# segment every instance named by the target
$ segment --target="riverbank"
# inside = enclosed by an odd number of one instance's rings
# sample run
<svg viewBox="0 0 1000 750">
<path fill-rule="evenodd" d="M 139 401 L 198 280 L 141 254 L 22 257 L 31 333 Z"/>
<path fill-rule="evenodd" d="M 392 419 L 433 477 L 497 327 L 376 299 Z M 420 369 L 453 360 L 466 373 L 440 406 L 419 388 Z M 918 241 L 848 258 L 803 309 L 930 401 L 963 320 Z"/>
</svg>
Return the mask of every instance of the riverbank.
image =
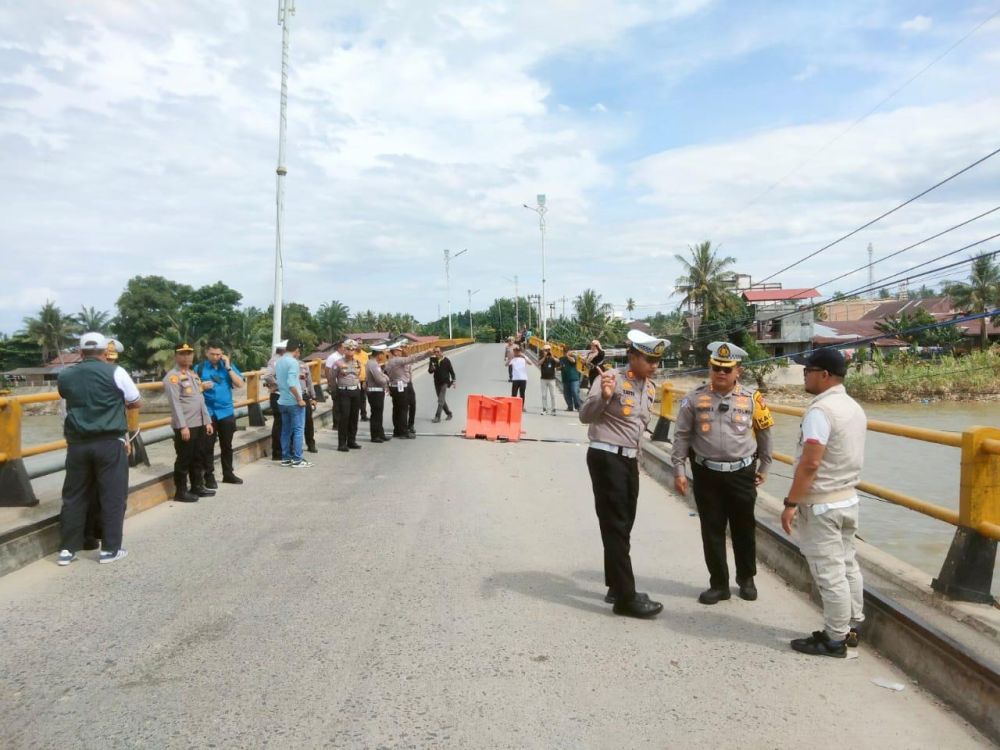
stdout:
<svg viewBox="0 0 1000 750">
<path fill-rule="evenodd" d="M 878 361 L 865 365 L 865 370 L 849 372 L 845 385 L 849 393 L 859 401 L 908 403 L 928 400 L 969 402 L 1000 401 L 1000 352 L 993 349 L 983 352 L 975 352 L 959 357 L 947 355 L 931 360 L 923 360 L 901 355 L 892 361 Z"/>
</svg>

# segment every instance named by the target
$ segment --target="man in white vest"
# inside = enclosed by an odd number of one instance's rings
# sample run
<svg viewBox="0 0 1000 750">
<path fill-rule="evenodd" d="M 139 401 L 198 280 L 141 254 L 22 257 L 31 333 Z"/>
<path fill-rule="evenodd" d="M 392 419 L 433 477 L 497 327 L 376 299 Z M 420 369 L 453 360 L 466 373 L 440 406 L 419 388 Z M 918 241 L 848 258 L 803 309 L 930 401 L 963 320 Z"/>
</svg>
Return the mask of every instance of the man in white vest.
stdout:
<svg viewBox="0 0 1000 750">
<path fill-rule="evenodd" d="M 860 624 L 863 620 L 863 580 L 855 555 L 855 538 L 858 528 L 859 499 L 856 490 L 863 464 L 867 421 L 861 406 L 846 393 L 843 382 L 848 367 L 843 355 L 836 349 L 820 349 L 807 356 L 804 362 L 804 389 L 814 396 L 802 420 L 792 485 L 785 500 L 781 520 L 784 531 L 790 535 L 794 520 L 798 533 L 800 550 L 807 560 L 823 602 L 824 628 L 807 637 L 791 640 L 791 647 L 800 653 L 846 658 L 846 646 L 857 646 Z"/>
</svg>

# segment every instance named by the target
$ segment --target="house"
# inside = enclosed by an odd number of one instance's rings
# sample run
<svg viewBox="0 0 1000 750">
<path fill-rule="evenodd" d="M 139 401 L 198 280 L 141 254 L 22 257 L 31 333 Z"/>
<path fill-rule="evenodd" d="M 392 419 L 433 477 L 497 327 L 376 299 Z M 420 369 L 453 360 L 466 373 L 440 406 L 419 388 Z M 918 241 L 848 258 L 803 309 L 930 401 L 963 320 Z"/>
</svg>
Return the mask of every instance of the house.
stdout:
<svg viewBox="0 0 1000 750">
<path fill-rule="evenodd" d="M 754 310 L 753 335 L 770 356 L 791 356 L 807 350 L 811 347 L 814 334 L 814 311 L 809 305 L 811 300 L 821 296 L 818 290 L 811 288 L 782 289 L 779 284 L 768 287 L 755 287 L 742 292 L 741 296 Z"/>
<path fill-rule="evenodd" d="M 870 320 L 858 320 L 854 321 L 814 321 L 814 334 L 810 344 L 814 347 L 818 347 L 836 345 L 840 346 L 846 355 L 850 356 L 854 350 L 848 345 L 852 342 L 859 342 L 856 348 L 869 348 L 873 346 L 884 353 L 907 348 L 906 342 L 893 337 L 887 337 L 875 327 L 878 321 Z M 868 340 L 875 337 L 881 337 L 872 342 Z"/>
<path fill-rule="evenodd" d="M 907 314 L 911 315 L 922 308 L 937 320 L 942 322 L 964 317 L 964 312 L 956 310 L 950 297 L 941 296 L 918 299 L 897 300 L 885 302 L 865 315 L 862 319 L 876 322 L 891 317 Z M 980 336 L 980 319 L 956 324 L 956 329 L 960 331 L 967 341 L 966 346 L 972 347 L 976 345 Z M 986 327 L 988 340 L 992 342 L 1000 341 L 1000 327 L 988 321 Z"/>
<path fill-rule="evenodd" d="M 826 321 L 854 321 L 859 320 L 867 314 L 881 305 L 885 301 L 866 299 L 854 299 L 850 300 L 842 300 L 825 303 L 819 307 L 822 319 Z"/>
</svg>

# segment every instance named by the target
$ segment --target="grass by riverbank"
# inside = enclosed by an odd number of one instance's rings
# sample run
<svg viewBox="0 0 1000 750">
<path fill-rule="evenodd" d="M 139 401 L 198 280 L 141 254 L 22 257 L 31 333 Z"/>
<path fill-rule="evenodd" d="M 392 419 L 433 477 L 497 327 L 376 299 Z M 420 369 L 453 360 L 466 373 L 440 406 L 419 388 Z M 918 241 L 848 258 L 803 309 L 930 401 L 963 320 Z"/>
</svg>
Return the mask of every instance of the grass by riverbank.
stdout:
<svg viewBox="0 0 1000 750">
<path fill-rule="evenodd" d="M 866 366 L 866 371 L 860 372 L 853 369 L 849 372 L 845 385 L 850 395 L 862 401 L 910 402 L 928 399 L 964 401 L 989 400 L 1000 400 L 1000 352 L 990 350 L 985 352 L 976 352 L 960 357 L 948 355 L 932 360 L 911 359 L 907 357 Z"/>
</svg>

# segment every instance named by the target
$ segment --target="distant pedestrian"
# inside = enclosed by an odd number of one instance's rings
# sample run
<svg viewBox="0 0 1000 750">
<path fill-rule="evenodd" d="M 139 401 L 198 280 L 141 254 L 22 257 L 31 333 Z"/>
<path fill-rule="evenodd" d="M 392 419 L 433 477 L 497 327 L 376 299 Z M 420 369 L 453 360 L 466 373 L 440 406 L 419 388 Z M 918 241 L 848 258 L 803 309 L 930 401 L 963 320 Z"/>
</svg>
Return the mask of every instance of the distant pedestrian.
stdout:
<svg viewBox="0 0 1000 750">
<path fill-rule="evenodd" d="M 298 360 L 301 346 L 297 340 L 288 339 L 285 353 L 275 364 L 275 378 L 279 392 L 278 403 L 282 421 L 281 445 L 282 453 L 282 466 L 297 468 L 307 468 L 313 465 L 303 458 L 304 427 L 306 403 L 300 391 L 299 368 Z"/>
<path fill-rule="evenodd" d="M 275 366 L 279 359 L 284 355 L 287 344 L 287 339 L 278 343 L 272 356 L 265 367 L 262 379 L 269 392 L 269 401 L 272 419 L 271 440 L 271 451 L 272 461 L 280 462 L 283 457 L 283 451 L 281 445 L 281 413 L 278 403 L 279 394 L 275 374 Z"/>
<path fill-rule="evenodd" d="M 580 388 L 581 375 L 576 362 L 576 356 L 567 349 L 559 360 L 564 398 L 569 412 L 580 409 L 581 405 Z"/>
<path fill-rule="evenodd" d="M 805 358 L 803 375 L 806 392 L 814 396 L 802 420 L 792 482 L 781 518 L 783 530 L 790 535 L 794 521 L 798 534 L 800 551 L 805 556 L 823 602 L 824 628 L 807 637 L 791 640 L 791 647 L 800 653 L 845 658 L 847 646 L 856 646 L 863 619 L 863 578 L 856 559 L 855 540 L 859 523 L 859 500 L 856 489 L 863 466 L 867 425 L 865 413 L 859 404 L 846 393 L 843 382 L 848 366 L 842 354 L 835 349 L 819 349 Z"/>
<path fill-rule="evenodd" d="M 504 349 L 504 362 L 508 372 L 508 382 L 512 382 L 512 369 L 510 362 L 513 356 L 513 352 L 515 345 L 514 337 L 508 337 Z"/>
<path fill-rule="evenodd" d="M 83 548 L 91 498 L 96 496 L 100 507 L 100 537 L 103 543 L 98 562 L 109 563 L 124 558 L 128 553 L 122 546 L 123 526 L 128 494 L 128 430 L 125 409 L 139 407 L 140 394 L 131 378 L 120 366 L 104 361 L 110 343 L 120 352 L 120 345 L 95 332 L 83 334 L 80 340 L 81 363 L 62 370 L 58 377 L 58 391 L 67 406 L 64 427 L 67 448 L 60 520 L 61 548 L 58 565 L 68 565 L 76 559 L 76 553 Z"/>
<path fill-rule="evenodd" d="M 604 360 L 606 356 L 605 352 L 599 340 L 595 339 L 591 341 L 588 354 L 586 356 L 585 361 L 587 368 L 589 381 L 591 385 L 599 379 L 602 371 L 601 364 Z"/>
<path fill-rule="evenodd" d="M 313 413 L 316 408 L 316 398 L 310 363 L 299 360 L 299 377 L 301 393 L 306 404 L 304 415 L 304 428 L 303 433 L 306 450 L 311 453 L 319 453 L 315 440 L 314 420 Z"/>
<path fill-rule="evenodd" d="M 447 390 L 454 387 L 456 380 L 455 371 L 449 358 L 444 356 L 440 348 L 435 348 L 429 362 L 428 372 L 432 374 L 437 397 L 437 409 L 432 422 L 440 423 L 442 410 L 449 421 L 454 417 L 446 401 Z"/>
<path fill-rule="evenodd" d="M 548 413 L 556 415 L 556 373 L 559 367 L 558 361 L 553 356 L 550 344 L 544 344 L 539 364 L 542 404 L 542 414 Z"/>
<path fill-rule="evenodd" d="M 174 433 L 175 460 L 173 476 L 175 487 L 175 500 L 181 502 L 196 502 L 199 498 L 214 496 L 216 492 L 204 486 L 204 465 L 205 441 L 214 431 L 211 416 L 208 411 L 203 394 L 202 381 L 192 368 L 194 349 L 187 343 L 182 343 L 175 348 L 175 367 L 167 373 L 163 380 L 164 389 L 171 412 L 171 423 Z"/>
<path fill-rule="evenodd" d="M 383 369 L 386 359 L 385 345 L 374 345 L 366 367 L 367 399 L 371 410 L 370 423 L 370 434 L 372 443 L 384 443 L 392 438 L 386 436 L 384 429 L 384 409 L 386 393 L 389 387 L 389 380 Z"/>
<path fill-rule="evenodd" d="M 216 339 L 208 343 L 205 349 L 205 359 L 194 369 L 203 382 L 205 403 L 212 420 L 213 432 L 203 441 L 205 451 L 203 459 L 205 488 L 216 489 L 218 485 L 214 475 L 214 454 L 216 437 L 219 441 L 223 483 L 242 484 L 243 480 L 235 475 L 233 463 L 233 439 L 236 429 L 235 411 L 232 391 L 245 385 L 240 370 L 224 351 L 223 344 Z"/>
<path fill-rule="evenodd" d="M 338 451 L 347 452 L 352 449 L 362 449 L 357 440 L 357 433 L 362 396 L 360 384 L 361 365 L 354 355 L 359 345 L 353 340 L 346 340 L 344 344 L 344 357 L 334 363 L 332 367 L 330 384 L 336 395 L 335 407 L 338 413 Z"/>
<path fill-rule="evenodd" d="M 511 397 L 519 396 L 524 404 L 526 391 L 527 376 L 527 369 L 529 362 L 522 353 L 520 346 L 516 345 L 513 348 L 510 364 L 512 375 L 512 380 Z"/>
<path fill-rule="evenodd" d="M 710 383 L 688 393 L 681 402 L 676 419 L 672 458 L 675 490 L 683 496 L 689 487 L 684 465 L 690 456 L 695 501 L 698 509 L 704 555 L 710 578 L 710 587 L 699 595 L 699 603 L 712 605 L 731 598 L 726 546 L 726 530 L 728 526 L 732 544 L 740 597 L 751 602 L 759 596 L 753 579 L 756 574 L 756 529 L 754 512 L 758 486 L 765 482 L 772 458 L 770 429 L 773 419 L 760 392 L 738 383 L 741 362 L 748 354 L 732 343 L 717 341 L 709 345 Z"/>
<path fill-rule="evenodd" d="M 638 453 L 642 437 L 651 415 L 655 397 L 655 389 L 652 378 L 669 343 L 637 331 L 629 331 L 628 367 L 623 371 L 609 370 L 592 384 L 588 397 L 580 411 L 580 421 L 589 425 L 588 435 L 590 446 L 587 452 L 587 465 L 592 481 L 595 504 L 604 551 L 605 584 L 608 588 L 605 601 L 613 604 L 614 614 L 639 618 L 655 617 L 662 609 L 662 604 L 649 599 L 648 595 L 636 592 L 630 554 L 630 537 L 636 515 L 639 487 Z"/>
</svg>

